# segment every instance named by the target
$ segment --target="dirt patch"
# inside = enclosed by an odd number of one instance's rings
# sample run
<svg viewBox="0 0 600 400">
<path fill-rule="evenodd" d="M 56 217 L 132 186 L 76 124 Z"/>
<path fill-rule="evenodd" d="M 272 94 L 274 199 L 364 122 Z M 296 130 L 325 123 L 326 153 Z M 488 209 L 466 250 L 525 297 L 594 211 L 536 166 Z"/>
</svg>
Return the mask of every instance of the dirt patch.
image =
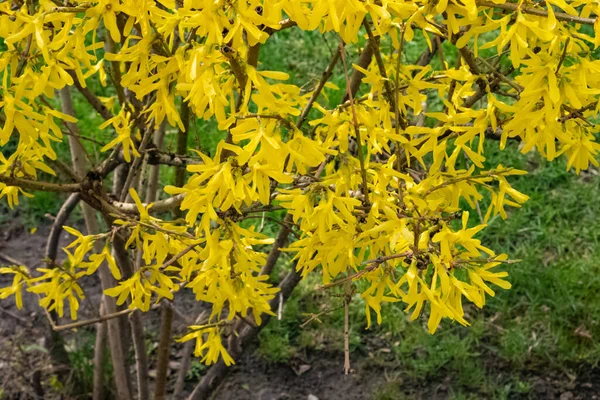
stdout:
<svg viewBox="0 0 600 400">
<path fill-rule="evenodd" d="M 313 354 L 305 360 L 294 360 L 293 365 L 275 364 L 267 364 L 262 360 L 249 354 L 245 356 L 243 360 L 233 367 L 228 377 L 216 394 L 215 400 L 237 399 L 242 400 L 274 400 L 339 399 L 357 400 L 370 398 L 376 386 L 386 381 L 381 372 L 359 364 L 354 365 L 355 370 L 353 374 L 345 376 L 343 372 L 343 354 L 329 353 L 324 352 L 317 354 Z"/>
</svg>

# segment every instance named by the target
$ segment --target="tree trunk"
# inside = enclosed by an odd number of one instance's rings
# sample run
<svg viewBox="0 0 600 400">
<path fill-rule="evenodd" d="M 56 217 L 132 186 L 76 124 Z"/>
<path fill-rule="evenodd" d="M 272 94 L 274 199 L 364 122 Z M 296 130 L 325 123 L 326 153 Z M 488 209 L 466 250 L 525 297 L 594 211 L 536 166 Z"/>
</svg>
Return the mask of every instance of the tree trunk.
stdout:
<svg viewBox="0 0 600 400">
<path fill-rule="evenodd" d="M 113 368 L 116 391 L 118 399 L 128 400 L 132 399 L 131 390 L 131 384 L 124 356 L 124 349 L 121 340 L 123 336 L 117 319 L 112 319 L 107 322 L 108 328 L 108 334 L 111 357 Z M 71 150 L 72 161 L 74 170 L 81 179 L 86 174 L 85 155 L 85 151 L 76 136 L 70 136 L 68 138 Z M 95 210 L 88 205 L 83 203 L 81 205 L 86 227 L 88 234 L 96 234 L 100 233 L 100 228 L 97 220 Z M 75 116 L 75 114 L 69 87 L 65 87 L 60 91 L 63 112 L 68 115 Z M 105 290 L 114 286 L 114 281 L 107 266 L 101 266 L 99 273 L 102 289 Z M 110 297 L 105 297 L 104 302 L 107 315 L 117 312 L 115 300 Z M 78 128 L 76 124 L 66 123 L 74 135 L 78 135 Z M 102 243 L 96 242 L 95 251 L 102 252 Z"/>
<path fill-rule="evenodd" d="M 107 321 L 96 323 L 96 334 L 94 360 L 93 392 L 92 396 L 93 400 L 100 400 L 104 399 L 104 373 L 105 361 L 104 352 L 106 348 Z M 104 298 L 100 307 L 100 315 L 104 315 Z"/>
<path fill-rule="evenodd" d="M 173 310 L 168 304 L 163 304 L 161 308 L 161 317 L 157 366 L 157 376 L 155 392 L 155 400 L 165 400 L 168 370 L 168 365 L 170 357 L 170 345 L 172 332 Z M 177 140 L 177 154 L 184 155 L 187 151 L 187 132 L 189 129 L 189 108 L 184 101 L 181 106 L 181 116 L 185 129 L 179 130 Z M 182 166 L 176 168 L 175 175 L 175 187 L 181 187 L 185 184 L 186 167 Z M 155 181 L 149 182 L 148 198 L 152 195 L 156 198 L 158 181 L 158 174 L 157 174 Z M 181 217 L 181 211 L 178 207 L 174 213 L 175 218 Z M 159 169 L 158 165 L 153 167 L 153 171 Z M 163 133 L 161 139 L 164 137 L 164 126 L 162 126 Z M 158 142 L 157 148 L 161 149 Z M 160 144 L 162 146 L 162 139 Z"/>
</svg>

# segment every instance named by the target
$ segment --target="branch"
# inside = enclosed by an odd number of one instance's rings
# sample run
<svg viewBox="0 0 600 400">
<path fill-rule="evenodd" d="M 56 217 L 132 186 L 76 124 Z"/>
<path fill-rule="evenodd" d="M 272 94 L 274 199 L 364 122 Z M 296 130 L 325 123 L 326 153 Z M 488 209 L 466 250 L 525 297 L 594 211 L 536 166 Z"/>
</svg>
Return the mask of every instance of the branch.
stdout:
<svg viewBox="0 0 600 400">
<path fill-rule="evenodd" d="M 0 175 L 0 182 L 8 186 L 13 186 L 28 190 L 52 192 L 57 193 L 72 193 L 80 191 L 80 184 L 58 184 L 41 181 L 35 181 L 26 179 Z"/>
<path fill-rule="evenodd" d="M 82 321 L 78 321 L 73 323 L 62 325 L 52 325 L 53 330 L 57 331 L 61 331 L 79 328 L 82 327 L 87 326 L 106 321 L 125 315 L 131 314 L 135 310 L 128 309 L 120 311 L 114 313 L 91 319 Z"/>
<path fill-rule="evenodd" d="M 356 138 L 358 145 L 358 149 L 357 149 L 361 172 L 362 182 L 362 187 L 365 203 L 369 204 L 368 183 L 363 152 L 362 149 L 362 143 L 357 115 L 355 110 L 353 96 L 354 98 L 354 93 L 352 93 L 351 84 L 350 80 L 348 76 L 348 71 L 345 58 L 345 49 L 343 41 L 340 36 L 340 52 L 346 80 L 346 85 L 347 95 L 351 105 L 350 106 L 353 118 L 353 125 Z M 373 46 L 369 45 L 370 51 L 372 56 L 373 50 Z M 365 49 L 363 53 L 367 53 L 367 49 Z"/>
<path fill-rule="evenodd" d="M 270 27 L 265 29 L 265 32 L 270 35 L 274 34 L 276 32 L 293 27 L 297 26 L 297 23 L 287 18 L 287 19 L 280 21 L 279 24 L 280 25 L 279 29 L 274 28 L 270 28 Z"/>
<path fill-rule="evenodd" d="M 355 69 L 352 73 L 350 78 L 349 91 L 344 97 L 342 103 L 350 102 L 350 97 L 356 97 L 361 84 L 364 77 L 363 73 Z M 369 44 L 367 44 L 360 55 L 358 60 L 356 64 L 363 69 L 367 69 L 372 60 L 373 54 L 373 47 Z M 340 52 L 344 51 L 343 47 Z"/>
<path fill-rule="evenodd" d="M 56 7 L 50 10 L 49 12 L 60 13 L 76 13 L 85 12 L 92 6 L 84 5 L 83 6 L 75 7 Z"/>
<path fill-rule="evenodd" d="M 288 130 L 293 131 L 294 129 L 294 125 L 289 121 L 283 117 L 279 115 L 261 114 L 257 114 L 251 113 L 244 116 L 237 116 L 236 119 L 242 119 L 240 120 L 251 119 L 274 119 L 278 121 L 285 126 Z"/>
<path fill-rule="evenodd" d="M 76 74 L 76 73 L 72 71 L 68 71 L 69 75 L 73 78 L 74 84 L 80 93 L 85 97 L 88 102 L 100 115 L 103 119 L 108 120 L 114 117 L 111 112 L 93 92 L 88 88 L 83 86 Z"/>
<path fill-rule="evenodd" d="M 555 73 L 557 76 L 563 63 L 567 55 L 567 51 L 571 38 L 569 37 L 568 36 L 564 44 L 563 52 L 560 59 L 556 69 Z"/>
<path fill-rule="evenodd" d="M 515 82 L 510 79 L 506 76 L 498 71 L 495 67 L 486 60 L 483 58 L 477 58 L 487 67 L 488 67 L 495 76 L 502 81 L 506 83 L 516 90 L 516 91 L 520 93 L 524 90 L 524 88 Z"/>
<path fill-rule="evenodd" d="M 182 353 L 183 354 L 180 362 L 181 366 L 180 367 L 175 385 L 172 394 L 172 399 L 177 400 L 183 400 L 182 394 L 184 387 L 187 374 L 190 367 L 192 354 L 195 344 L 193 340 L 185 342 Z M 198 315 L 192 325 L 201 325 L 207 323 L 208 311 L 204 310 L 200 311 L 202 308 L 202 303 L 198 302 L 195 305 L 192 311 L 192 315 Z"/>
<path fill-rule="evenodd" d="M 385 92 L 386 98 L 390 104 L 393 110 L 397 109 L 396 103 L 396 99 L 394 97 L 391 85 L 387 75 L 385 67 L 380 50 L 379 38 L 374 37 L 374 36 L 369 23 L 366 18 L 363 22 L 363 26 L 364 26 L 367 32 L 369 39 L 368 44 L 373 47 L 373 51 L 378 67 L 381 76 L 384 82 Z"/>
<path fill-rule="evenodd" d="M 327 68 L 323 73 L 320 81 L 308 102 L 304 108 L 295 125 L 299 128 L 302 126 L 313 106 L 315 102 L 321 93 L 325 85 L 330 78 L 336 65 L 339 60 L 341 54 L 341 50 L 335 52 Z"/>
<path fill-rule="evenodd" d="M 154 202 L 152 208 L 148 211 L 152 214 L 170 211 L 179 206 L 185 197 L 185 194 L 180 194 L 173 197 L 160 201 Z M 113 202 L 109 204 L 119 211 L 123 213 L 132 214 L 139 214 L 139 211 L 134 203 Z M 148 207 L 150 205 L 145 202 L 144 207 Z"/>
<path fill-rule="evenodd" d="M 474 56 L 472 52 L 467 47 L 463 47 L 458 50 L 465 61 L 474 75 L 481 75 L 481 72 Z"/>
<path fill-rule="evenodd" d="M 138 399 L 149 399 L 149 386 L 148 363 L 145 345 L 144 334 L 144 330 L 140 309 L 134 309 L 129 317 L 133 342 L 136 367 L 137 386 L 138 394 Z M 130 259 L 127 251 L 125 248 L 125 242 L 119 235 L 115 235 L 113 243 L 113 252 L 117 264 L 123 273 L 125 279 L 132 278 L 134 272 L 134 266 Z"/>
<path fill-rule="evenodd" d="M 583 116 L 583 112 L 591 110 L 595 108 L 598 104 L 598 102 L 593 102 L 579 109 L 574 110 L 569 112 L 569 114 L 559 118 L 559 122 L 565 122 L 570 119 L 577 118 L 582 118 Z"/>
<path fill-rule="evenodd" d="M 420 56 L 416 62 L 415 65 L 423 67 L 427 66 L 432 61 L 433 57 L 437 51 L 438 47 L 445 39 L 444 37 L 440 37 L 440 42 L 434 41 L 432 43 L 432 49 L 427 48 Z M 416 70 L 412 73 L 414 77 L 419 71 Z"/>
<path fill-rule="evenodd" d="M 273 222 L 283 227 L 287 225 L 288 226 L 285 222 L 279 220 L 273 217 L 267 216 L 254 216 L 251 215 L 243 217 L 244 220 L 251 219 L 265 219 Z M 294 235 L 297 239 L 301 238 L 300 234 L 291 229 L 290 228 L 290 233 Z M 290 225 L 296 226 L 292 221 Z"/>
<path fill-rule="evenodd" d="M 510 3 L 498 4 L 487 1 L 477 1 L 477 6 L 502 9 L 512 11 L 519 11 L 526 14 L 547 17 L 548 15 L 548 11 L 534 8 L 523 7 L 516 3 Z M 554 12 L 555 18 L 562 21 L 571 22 L 580 24 L 591 25 L 593 26 L 597 18 L 586 18 L 578 16 L 575 16 L 561 12 Z"/>
<path fill-rule="evenodd" d="M 478 175 L 474 175 L 466 176 L 450 179 L 442 183 L 427 190 L 423 196 L 424 199 L 432 193 L 436 191 L 461 182 L 471 180 L 488 179 L 492 179 L 498 176 L 502 176 L 502 174 L 492 170 L 493 171 L 487 171 Z M 514 168 L 509 168 L 501 172 L 507 172 L 512 170 Z"/>
<path fill-rule="evenodd" d="M 360 265 L 367 265 L 366 268 L 356 273 L 343 278 L 325 285 L 317 286 L 317 290 L 327 289 L 352 280 L 357 279 L 361 277 L 365 274 L 370 272 L 374 270 L 382 264 L 390 260 L 412 256 L 413 253 L 410 251 L 406 252 L 387 256 L 382 256 L 372 260 L 365 261 Z"/>
<path fill-rule="evenodd" d="M 133 161 L 129 171 L 124 185 L 122 191 L 120 195 L 120 201 L 124 202 L 127 198 L 129 189 L 132 185 L 138 173 L 138 169 L 139 169 L 145 156 L 143 154 L 150 140 L 153 135 L 153 129 L 146 128 L 146 130 L 142 139 L 139 146 L 138 151 L 141 155 L 141 157 L 136 157 Z"/>
<path fill-rule="evenodd" d="M 107 323 L 101 322 L 97 324 L 96 331 L 96 338 L 94 346 L 93 375 L 93 395 L 92 400 L 101 400 L 105 398 L 105 366 L 106 364 L 105 355 L 107 347 L 107 338 L 108 328 Z M 100 311 L 99 309 L 101 315 L 105 313 L 105 304 L 104 300 L 101 300 Z"/>
<path fill-rule="evenodd" d="M 80 193 L 73 193 L 68 198 L 59 211 L 55 219 L 48 237 L 46 249 L 46 258 L 54 262 L 56 259 L 60 235 L 62 231 L 63 226 L 80 201 Z"/>
</svg>

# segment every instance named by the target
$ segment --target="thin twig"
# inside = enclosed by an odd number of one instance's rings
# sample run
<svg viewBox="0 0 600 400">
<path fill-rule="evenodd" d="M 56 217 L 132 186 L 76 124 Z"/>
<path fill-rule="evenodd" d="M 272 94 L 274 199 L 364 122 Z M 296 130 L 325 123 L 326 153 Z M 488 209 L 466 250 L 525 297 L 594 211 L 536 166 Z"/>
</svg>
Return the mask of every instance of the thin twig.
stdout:
<svg viewBox="0 0 600 400">
<path fill-rule="evenodd" d="M 374 36 L 369 23 L 366 18 L 363 23 L 369 38 L 368 45 L 373 46 L 373 53 L 376 60 L 379 71 L 384 84 L 385 92 L 386 97 L 391 106 L 393 110 L 397 109 L 396 103 L 396 99 L 394 97 L 391 85 L 388 79 L 385 67 L 381 53 L 379 43 L 379 39 Z"/>
<path fill-rule="evenodd" d="M 91 319 L 82 321 L 78 321 L 73 323 L 62 325 L 56 325 L 52 323 L 53 330 L 57 331 L 61 331 L 79 328 L 82 327 L 110 320 L 124 315 L 128 315 L 136 310 L 129 309 L 125 309 L 125 310 Z"/>
<path fill-rule="evenodd" d="M 70 193 L 77 192 L 81 189 L 79 184 L 67 184 L 61 183 L 59 184 L 41 181 L 35 181 L 27 179 L 13 177 L 4 175 L 0 175 L 0 183 L 4 183 L 8 186 L 13 186 L 28 190 L 34 190 L 58 193 Z"/>
<path fill-rule="evenodd" d="M 310 318 L 308 319 L 298 327 L 302 328 L 305 328 L 310 322 L 315 321 L 321 322 L 319 318 L 325 315 L 338 310 L 345 306 L 343 304 L 339 306 L 334 308 L 328 308 L 323 311 L 316 314 L 312 313 L 310 313 Z M 309 314 L 305 314 L 303 315 L 307 315 Z"/>
<path fill-rule="evenodd" d="M 27 320 L 19 316 L 12 312 L 1 307 L 0 308 L 0 313 L 3 313 L 19 321 L 25 325 L 30 325 L 30 321 Z"/>
<path fill-rule="evenodd" d="M 346 87 L 347 93 L 351 106 L 350 105 L 353 118 L 353 124 L 356 138 L 358 145 L 358 156 L 361 170 L 363 195 L 364 195 L 365 203 L 369 204 L 368 182 L 367 177 L 364 157 L 362 149 L 362 142 L 357 115 L 355 109 L 353 95 L 350 86 L 350 82 L 345 56 L 345 47 L 342 39 L 340 36 L 340 51 L 346 82 Z"/>
<path fill-rule="evenodd" d="M 382 264 L 393 259 L 404 258 L 412 256 L 412 251 L 405 252 L 388 256 L 382 256 L 375 259 L 369 260 L 362 263 L 361 265 L 367 265 L 366 268 L 356 273 L 343 278 L 325 285 L 317 286 L 317 290 L 322 290 L 339 285 L 346 282 L 357 279 L 370 272 L 374 270 Z"/>
<path fill-rule="evenodd" d="M 20 266 L 26 266 L 24 263 L 4 253 L 0 252 L 0 258 L 1 258 L 13 264 Z"/>
<path fill-rule="evenodd" d="M 524 88 L 500 72 L 491 64 L 486 60 L 483 58 L 478 58 L 479 61 L 483 63 L 486 67 L 488 67 L 495 76 L 512 87 L 520 93 L 524 90 Z"/>
<path fill-rule="evenodd" d="M 331 76 L 336 65 L 339 60 L 341 53 L 341 49 L 340 51 L 335 52 L 328 66 L 322 75 L 320 82 L 314 90 L 312 95 L 308 102 L 304 108 L 295 125 L 299 128 L 302 126 L 313 106 L 315 102 L 321 93 L 325 85 Z"/>
<path fill-rule="evenodd" d="M 563 51 L 555 72 L 556 75 L 558 75 L 560 69 L 566 57 L 567 53 L 568 46 L 570 42 L 571 37 L 567 37 L 566 41 L 565 42 Z"/>
<path fill-rule="evenodd" d="M 347 295 L 344 301 L 344 372 L 347 376 L 350 372 L 350 361 L 349 338 L 349 300 Z"/>
<path fill-rule="evenodd" d="M 283 117 L 282 116 L 273 114 L 274 115 L 268 114 L 257 114 L 252 113 L 242 116 L 236 116 L 237 119 L 242 119 L 240 120 L 249 119 L 258 119 L 256 120 L 265 119 L 274 119 L 278 121 L 284 125 L 288 129 L 293 131 L 294 129 L 294 125 L 289 121 Z"/>
<path fill-rule="evenodd" d="M 477 5 L 485 7 L 502 9 L 512 11 L 519 11 L 526 14 L 547 17 L 548 15 L 548 11 L 529 7 L 524 7 L 519 3 L 507 3 L 499 4 L 488 1 L 477 1 Z M 586 18 L 572 15 L 560 12 L 554 12 L 555 19 L 563 21 L 588 25 L 594 25 L 597 18 Z"/>
</svg>

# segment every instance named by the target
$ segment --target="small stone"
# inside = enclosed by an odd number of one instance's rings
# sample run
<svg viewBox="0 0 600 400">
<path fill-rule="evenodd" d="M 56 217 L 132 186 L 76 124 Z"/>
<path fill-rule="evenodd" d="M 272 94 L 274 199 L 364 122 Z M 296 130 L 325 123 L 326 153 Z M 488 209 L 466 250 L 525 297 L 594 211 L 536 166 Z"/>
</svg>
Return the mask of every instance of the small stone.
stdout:
<svg viewBox="0 0 600 400">
<path fill-rule="evenodd" d="M 297 370 L 295 370 L 295 371 L 297 375 L 301 375 L 305 373 L 311 369 L 311 366 L 307 364 L 303 364 L 299 366 Z"/>
<path fill-rule="evenodd" d="M 562 400 L 570 400 L 574 399 L 574 394 L 572 392 L 568 391 L 561 394 L 559 399 Z"/>
<path fill-rule="evenodd" d="M 320 399 L 316 396 L 312 394 L 309 394 L 307 398 L 307 400 L 318 400 Z"/>
</svg>

